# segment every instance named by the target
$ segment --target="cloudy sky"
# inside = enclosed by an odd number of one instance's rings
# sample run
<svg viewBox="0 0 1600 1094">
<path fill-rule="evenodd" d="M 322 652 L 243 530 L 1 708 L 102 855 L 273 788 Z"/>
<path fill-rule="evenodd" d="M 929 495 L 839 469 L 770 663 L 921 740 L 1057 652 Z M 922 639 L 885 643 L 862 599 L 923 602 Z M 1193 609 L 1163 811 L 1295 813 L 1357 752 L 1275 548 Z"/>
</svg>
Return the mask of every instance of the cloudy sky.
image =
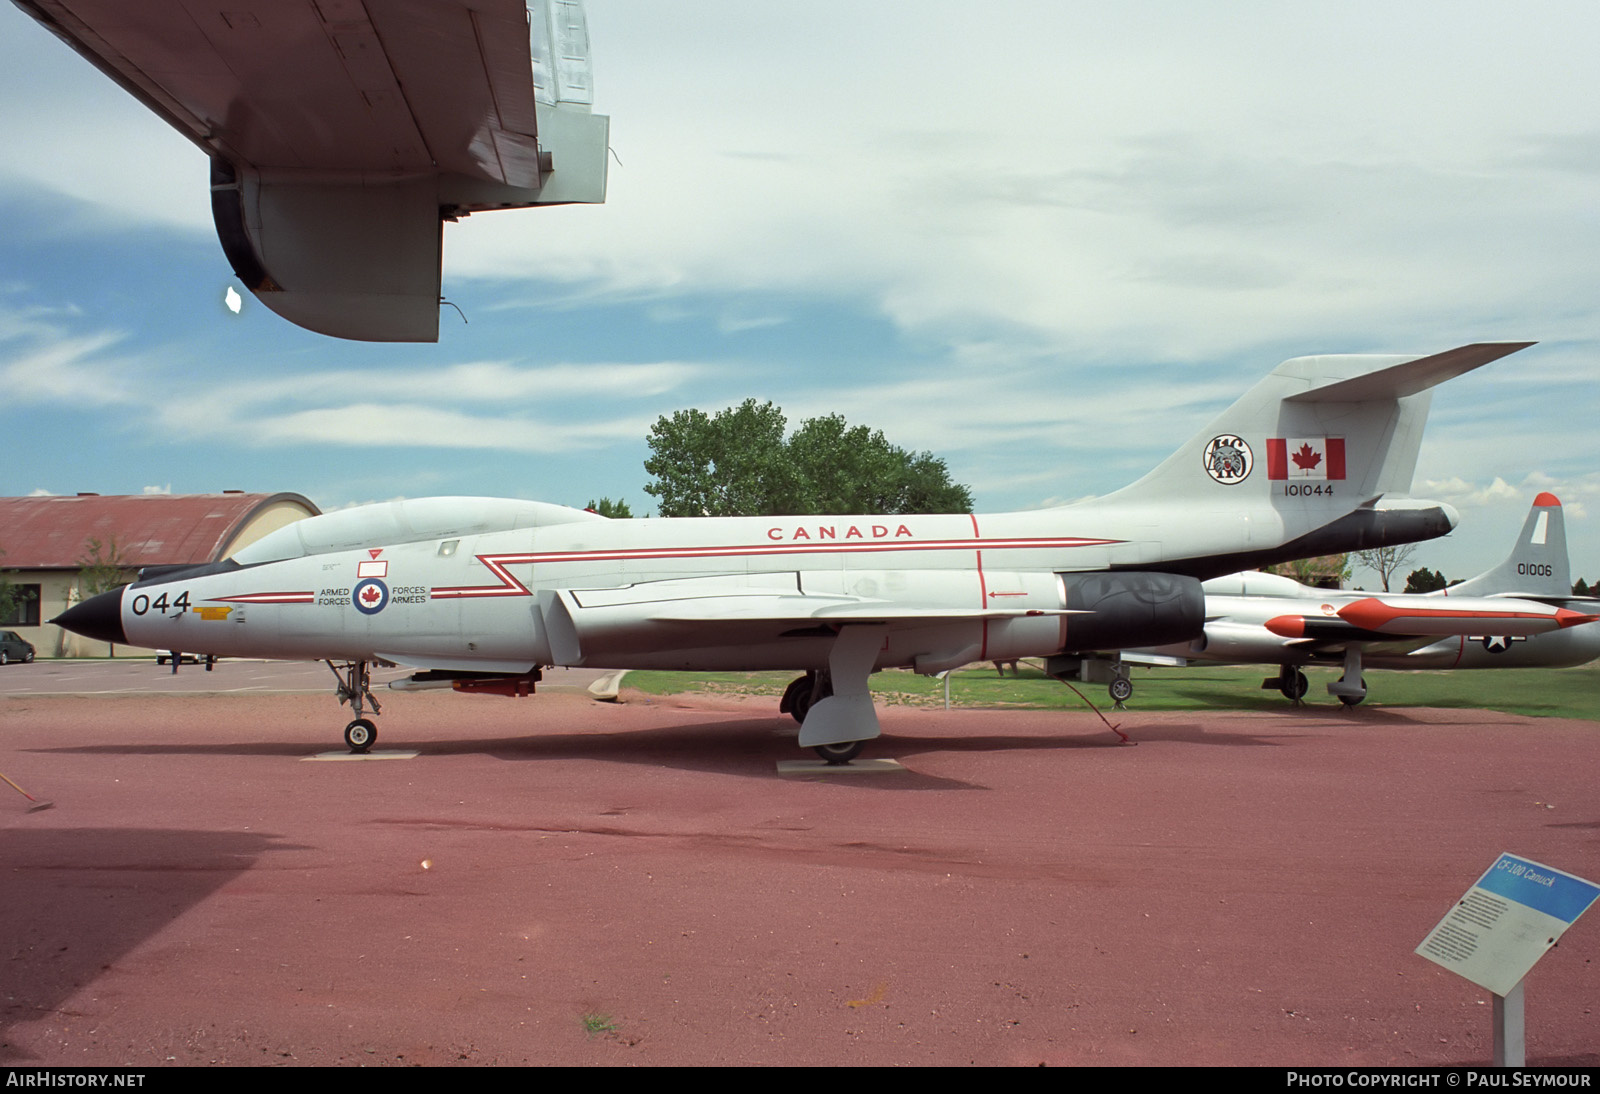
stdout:
<svg viewBox="0 0 1600 1094">
<path fill-rule="evenodd" d="M 905 447 L 939 453 L 985 511 L 1040 507 L 1109 491 L 1137 477 L 1283 358 L 1315 352 L 1434 352 L 1472 341 L 1539 340 L 1539 345 L 1438 389 L 1413 493 L 1454 503 L 1464 523 L 1448 540 L 1420 547 L 1416 561 L 1464 578 L 1503 557 L 1535 493 L 1551 489 L 1565 502 L 1575 575 L 1600 578 L 1600 333 L 1594 314 L 1600 283 L 1600 5 L 1586 2 L 1123 2 L 880 0 L 783 5 L 711 0 L 588 0 L 598 111 L 612 115 L 610 195 L 606 205 L 477 215 L 446 230 L 445 293 L 468 318 L 446 309 L 437 346 L 345 343 L 297 330 L 248 299 L 239 317 L 221 306 L 231 275 L 211 227 L 203 156 L 8 3 L 0 10 L 0 493 L 300 491 L 325 508 L 402 496 L 487 493 L 576 504 L 607 495 L 648 513 L 645 434 L 656 417 L 691 405 L 713 411 L 750 397 L 777 402 L 792 421 L 836 411 Z"/>
</svg>

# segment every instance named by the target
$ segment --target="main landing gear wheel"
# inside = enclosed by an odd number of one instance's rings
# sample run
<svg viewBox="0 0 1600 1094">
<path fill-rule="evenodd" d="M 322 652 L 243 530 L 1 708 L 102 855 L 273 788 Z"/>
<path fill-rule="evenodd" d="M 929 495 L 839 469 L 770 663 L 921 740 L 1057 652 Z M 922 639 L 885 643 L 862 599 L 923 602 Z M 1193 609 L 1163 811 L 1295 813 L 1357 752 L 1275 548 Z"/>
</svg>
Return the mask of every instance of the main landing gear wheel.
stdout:
<svg viewBox="0 0 1600 1094">
<path fill-rule="evenodd" d="M 831 678 L 826 672 L 811 671 L 789 683 L 780 702 L 780 712 L 787 712 L 799 723 L 803 723 L 812 705 L 833 693 Z"/>
<path fill-rule="evenodd" d="M 797 723 L 802 723 L 810 705 L 813 679 L 810 673 L 796 678 L 787 687 L 780 701 L 780 712 L 789 713 Z"/>
<path fill-rule="evenodd" d="M 1357 684 L 1362 690 L 1357 694 L 1339 694 L 1337 697 L 1342 704 L 1348 707 L 1353 707 L 1361 703 L 1364 699 L 1366 695 L 1366 691 L 1363 680 L 1358 679 Z M 1345 680 L 1345 676 L 1341 676 L 1340 680 L 1341 684 Z"/>
<path fill-rule="evenodd" d="M 377 735 L 377 730 L 374 723 L 364 718 L 359 718 L 350 722 L 345 728 L 344 737 L 346 743 L 353 753 L 366 754 L 375 742 Z"/>
<path fill-rule="evenodd" d="M 846 764 L 860 754 L 864 746 L 865 741 L 853 741 L 826 745 L 816 746 L 814 750 L 820 758 L 830 765 L 841 765 Z"/>
<path fill-rule="evenodd" d="M 1279 689 L 1282 695 L 1293 702 L 1298 703 L 1303 700 L 1309 689 L 1309 681 L 1303 672 L 1297 669 L 1292 669 L 1286 666 L 1280 674 Z"/>
<path fill-rule="evenodd" d="M 1114 703 L 1121 704 L 1127 701 L 1133 695 L 1134 687 L 1130 679 L 1122 676 L 1117 676 L 1110 683 L 1107 690 Z"/>
</svg>

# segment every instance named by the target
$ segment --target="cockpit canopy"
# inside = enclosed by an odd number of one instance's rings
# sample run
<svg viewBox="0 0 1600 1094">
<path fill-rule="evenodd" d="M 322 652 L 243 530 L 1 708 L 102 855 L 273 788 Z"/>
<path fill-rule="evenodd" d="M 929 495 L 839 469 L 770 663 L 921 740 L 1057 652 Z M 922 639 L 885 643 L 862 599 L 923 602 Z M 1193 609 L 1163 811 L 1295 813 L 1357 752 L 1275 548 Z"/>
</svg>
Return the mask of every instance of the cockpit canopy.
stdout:
<svg viewBox="0 0 1600 1094">
<path fill-rule="evenodd" d="M 292 523 L 235 552 L 230 558 L 242 566 L 354 549 L 579 522 L 607 520 L 598 514 L 550 503 L 510 499 L 467 497 L 434 497 L 386 502 L 331 512 Z"/>
</svg>

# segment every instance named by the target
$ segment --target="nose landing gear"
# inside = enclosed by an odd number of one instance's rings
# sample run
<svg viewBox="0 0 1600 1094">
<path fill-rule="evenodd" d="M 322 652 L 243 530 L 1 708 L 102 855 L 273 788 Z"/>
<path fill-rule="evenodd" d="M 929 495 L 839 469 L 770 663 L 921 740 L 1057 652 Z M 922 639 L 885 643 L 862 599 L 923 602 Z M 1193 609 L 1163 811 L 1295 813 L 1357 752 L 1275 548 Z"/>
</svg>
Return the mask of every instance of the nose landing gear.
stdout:
<svg viewBox="0 0 1600 1094">
<path fill-rule="evenodd" d="M 377 738 L 377 728 L 374 722 L 363 716 L 365 707 L 369 706 L 374 714 L 381 713 L 380 705 L 370 691 L 370 663 L 362 661 L 336 663 L 329 661 L 326 663 L 338 681 L 336 693 L 341 705 L 348 702 L 356 717 L 344 729 L 344 740 L 352 753 L 363 754 L 370 750 Z"/>
</svg>

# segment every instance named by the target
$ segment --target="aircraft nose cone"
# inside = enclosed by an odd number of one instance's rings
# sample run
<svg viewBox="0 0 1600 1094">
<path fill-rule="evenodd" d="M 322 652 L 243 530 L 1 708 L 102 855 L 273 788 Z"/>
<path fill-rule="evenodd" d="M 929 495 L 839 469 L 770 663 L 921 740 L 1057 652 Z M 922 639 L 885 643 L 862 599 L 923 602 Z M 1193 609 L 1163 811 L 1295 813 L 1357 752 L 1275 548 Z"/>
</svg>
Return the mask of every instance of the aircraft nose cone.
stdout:
<svg viewBox="0 0 1600 1094">
<path fill-rule="evenodd" d="M 114 644 L 127 644 L 120 611 L 124 588 L 118 588 L 95 596 L 72 607 L 49 622 L 88 638 Z"/>
<path fill-rule="evenodd" d="M 1453 530 L 1459 525 L 1460 517 L 1458 511 L 1452 506 L 1447 503 L 1440 502 L 1439 507 L 1443 513 L 1448 525 L 1449 530 Z"/>
</svg>

